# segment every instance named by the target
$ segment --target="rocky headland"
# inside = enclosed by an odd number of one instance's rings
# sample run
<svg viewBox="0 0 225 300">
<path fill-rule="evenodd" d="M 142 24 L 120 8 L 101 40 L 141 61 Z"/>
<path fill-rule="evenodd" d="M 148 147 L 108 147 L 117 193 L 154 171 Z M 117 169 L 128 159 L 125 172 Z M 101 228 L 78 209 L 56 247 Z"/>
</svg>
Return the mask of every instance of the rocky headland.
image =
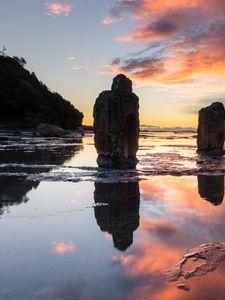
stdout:
<svg viewBox="0 0 225 300">
<path fill-rule="evenodd" d="M 61 127 L 65 129 L 73 129 L 82 126 L 83 114 L 76 109 L 72 104 L 57 93 L 50 91 L 49 88 L 36 77 L 35 73 L 31 73 L 24 68 L 26 61 L 22 58 L 0 55 L 0 99 L 1 103 L 0 116 L 0 127 L 15 128 L 36 128 L 41 123 L 53 124 Z"/>
</svg>

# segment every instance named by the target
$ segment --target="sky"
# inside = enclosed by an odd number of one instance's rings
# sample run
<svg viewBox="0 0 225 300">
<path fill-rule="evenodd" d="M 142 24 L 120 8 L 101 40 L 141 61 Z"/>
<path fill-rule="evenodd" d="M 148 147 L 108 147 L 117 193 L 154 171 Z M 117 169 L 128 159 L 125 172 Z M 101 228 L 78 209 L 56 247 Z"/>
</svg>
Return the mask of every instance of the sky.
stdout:
<svg viewBox="0 0 225 300">
<path fill-rule="evenodd" d="M 61 1 L 29 0 L 0 0 L 0 49 L 6 46 L 6 55 L 24 57 L 27 62 L 26 68 L 31 71 L 53 91 L 58 92 L 78 109 L 84 113 L 84 124 L 93 124 L 92 113 L 95 100 L 102 91 L 110 89 L 113 77 L 119 73 L 123 73 L 133 81 L 133 89 L 139 98 L 141 124 L 169 127 L 175 126 L 186 127 L 197 127 L 198 110 L 214 101 L 223 101 L 225 93 L 225 0 L 75 0 Z"/>
</svg>

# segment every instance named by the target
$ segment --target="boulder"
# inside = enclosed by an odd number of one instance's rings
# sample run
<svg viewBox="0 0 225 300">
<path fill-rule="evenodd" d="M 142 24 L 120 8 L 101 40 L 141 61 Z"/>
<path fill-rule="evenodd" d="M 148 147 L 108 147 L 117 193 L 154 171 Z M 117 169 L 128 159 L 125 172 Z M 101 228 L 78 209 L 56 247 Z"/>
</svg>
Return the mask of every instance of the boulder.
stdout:
<svg viewBox="0 0 225 300">
<path fill-rule="evenodd" d="M 66 131 L 60 127 L 56 125 L 50 124 L 46 124 L 42 123 L 37 126 L 37 129 L 40 134 L 41 135 L 45 137 L 61 137 L 65 135 L 66 133 Z"/>
<path fill-rule="evenodd" d="M 116 76 L 113 80 L 111 91 L 103 91 L 96 100 L 94 107 L 94 122 L 95 144 L 98 154 L 97 162 L 99 167 L 124 169 L 135 168 L 137 163 L 136 153 L 138 149 L 139 125 L 139 99 L 132 91 L 132 81 L 124 75 L 121 74 Z"/>
<path fill-rule="evenodd" d="M 205 108 L 202 108 L 199 112 L 198 129 L 197 144 L 198 148 L 197 153 L 203 153 L 215 155 L 220 155 L 224 154 L 223 148 L 224 144 L 225 132 L 224 126 L 225 112 L 223 104 L 219 102 L 216 102 Z"/>
</svg>

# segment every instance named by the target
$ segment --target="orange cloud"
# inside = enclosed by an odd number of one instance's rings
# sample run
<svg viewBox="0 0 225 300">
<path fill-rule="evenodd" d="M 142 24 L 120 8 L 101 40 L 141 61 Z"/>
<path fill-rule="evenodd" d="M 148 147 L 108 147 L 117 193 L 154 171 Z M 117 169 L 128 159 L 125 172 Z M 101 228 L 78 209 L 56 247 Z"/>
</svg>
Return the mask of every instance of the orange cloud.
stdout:
<svg viewBox="0 0 225 300">
<path fill-rule="evenodd" d="M 51 253 L 54 254 L 61 255 L 70 253 L 74 253 L 76 250 L 76 248 L 73 242 L 71 241 L 67 242 L 69 243 L 61 242 L 54 242 L 56 241 L 52 242 L 52 244 Z"/>
<path fill-rule="evenodd" d="M 211 76 L 219 75 L 225 77 L 225 38 L 224 34 L 225 28 L 225 1 L 213 0 L 206 1 L 200 0 L 182 0 L 166 1 L 154 0 L 156 1 L 144 0 L 137 1 L 129 0 L 122 0 L 117 2 L 115 6 L 112 10 L 112 17 L 120 17 L 125 13 L 130 13 L 135 22 L 133 27 L 133 31 L 129 35 L 117 37 L 119 41 L 139 43 L 142 45 L 142 50 L 122 58 L 116 59 L 109 65 L 109 69 L 116 73 L 122 72 L 127 74 L 133 79 L 139 82 L 167 84 L 176 84 L 198 82 L 203 82 Z"/>
<path fill-rule="evenodd" d="M 46 3 L 47 10 L 47 14 L 51 16 L 58 16 L 62 15 L 63 16 L 67 16 L 71 13 L 72 9 L 72 4 L 65 4 L 58 2 L 54 2 L 50 3 Z"/>
</svg>

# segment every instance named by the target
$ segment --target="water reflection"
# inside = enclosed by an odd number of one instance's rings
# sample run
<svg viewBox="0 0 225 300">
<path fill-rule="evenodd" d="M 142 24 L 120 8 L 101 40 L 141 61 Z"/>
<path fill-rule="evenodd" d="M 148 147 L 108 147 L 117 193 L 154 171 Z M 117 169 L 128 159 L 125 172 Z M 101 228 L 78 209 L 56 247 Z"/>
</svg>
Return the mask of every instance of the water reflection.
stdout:
<svg viewBox="0 0 225 300">
<path fill-rule="evenodd" d="M 31 131 L 27 132 L 15 132 L 11 131 L 7 132 L 0 132 L 0 214 L 4 214 L 4 209 L 11 205 L 29 201 L 28 200 L 27 193 L 34 188 L 38 187 L 40 181 L 33 181 L 26 178 L 28 174 L 38 174 L 44 172 L 49 172 L 57 166 L 61 166 L 79 152 L 82 148 L 82 140 L 75 136 L 63 138 L 44 138 L 36 135 L 36 133 Z"/>
<path fill-rule="evenodd" d="M 224 194 L 224 177 L 223 175 L 219 176 L 213 176 L 199 175 L 198 178 L 198 191 L 200 196 L 204 199 L 210 202 L 215 205 L 219 205 L 223 202 Z"/>
<path fill-rule="evenodd" d="M 61 165 L 68 160 L 82 149 L 82 141 L 81 137 L 73 136 L 62 138 L 45 138 L 37 136 L 32 132 L 25 132 L 17 133 L 11 132 L 6 134 L 0 132 L 0 160 L 1 172 L 17 172 L 24 171 L 29 173 L 34 172 L 34 173 L 47 172 L 51 170 L 55 165 Z M 11 164 L 17 164 L 16 166 Z"/>
<path fill-rule="evenodd" d="M 35 182 L 27 180 L 22 177 L 12 176 L 3 176 L 5 177 L 0 177 L 0 214 L 3 214 L 5 208 L 11 205 L 16 204 L 24 203 L 28 201 L 28 199 L 26 195 L 32 188 L 36 188 L 39 184 L 39 182 Z"/>
<path fill-rule="evenodd" d="M 107 203 L 107 206 L 98 206 L 94 208 L 96 221 L 102 231 L 106 231 L 112 235 L 114 246 L 121 251 L 125 251 L 128 247 L 132 245 L 133 241 L 133 232 L 138 228 L 139 224 L 139 205 L 140 201 L 139 184 L 138 182 L 134 182 L 130 183 L 95 183 L 95 188 L 94 197 L 95 203 Z"/>
</svg>

